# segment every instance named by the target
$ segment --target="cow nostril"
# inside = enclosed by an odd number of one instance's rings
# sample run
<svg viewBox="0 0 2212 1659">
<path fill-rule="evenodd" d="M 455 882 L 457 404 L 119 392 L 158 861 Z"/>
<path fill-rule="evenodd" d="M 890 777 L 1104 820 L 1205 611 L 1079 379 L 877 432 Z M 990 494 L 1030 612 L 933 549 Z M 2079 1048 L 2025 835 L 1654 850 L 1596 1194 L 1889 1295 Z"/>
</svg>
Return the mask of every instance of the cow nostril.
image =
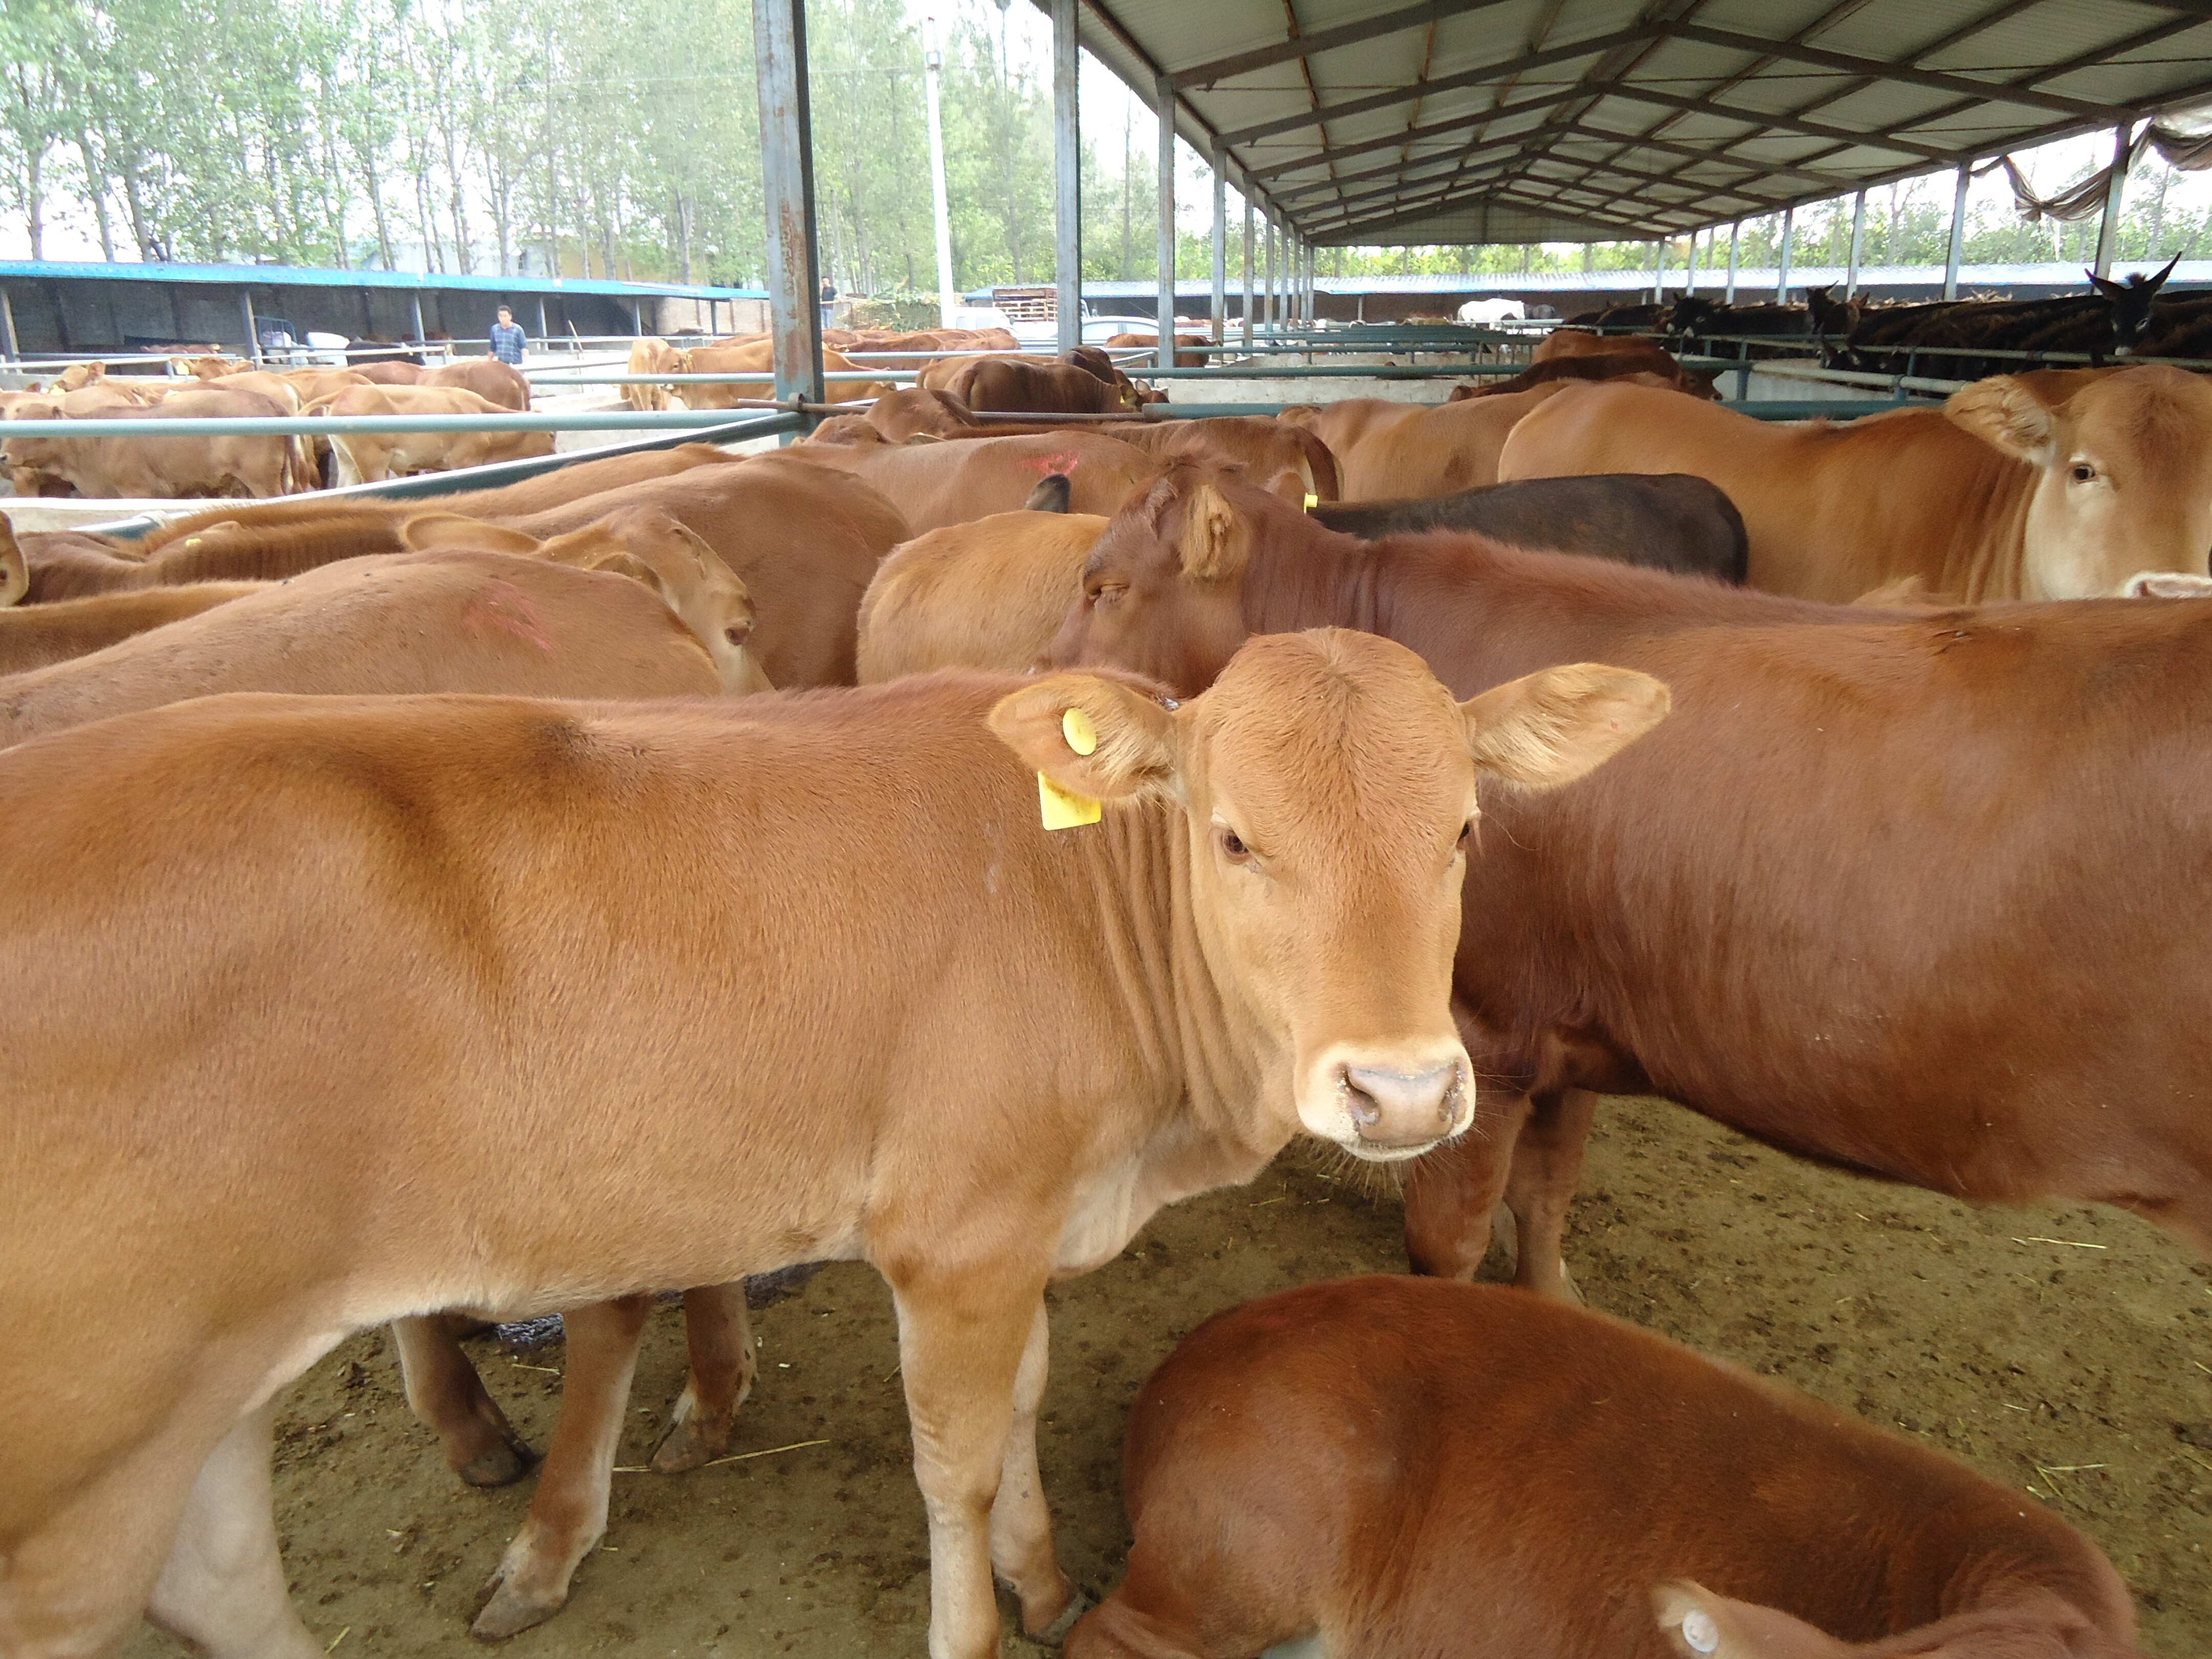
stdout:
<svg viewBox="0 0 2212 1659">
<path fill-rule="evenodd" d="M 1382 1112 L 1379 1103 L 1355 1081 L 1353 1071 L 1346 1067 L 1340 1079 L 1346 1092 L 1347 1106 L 1358 1125 L 1364 1128 L 1375 1127 L 1381 1120 Z"/>
</svg>

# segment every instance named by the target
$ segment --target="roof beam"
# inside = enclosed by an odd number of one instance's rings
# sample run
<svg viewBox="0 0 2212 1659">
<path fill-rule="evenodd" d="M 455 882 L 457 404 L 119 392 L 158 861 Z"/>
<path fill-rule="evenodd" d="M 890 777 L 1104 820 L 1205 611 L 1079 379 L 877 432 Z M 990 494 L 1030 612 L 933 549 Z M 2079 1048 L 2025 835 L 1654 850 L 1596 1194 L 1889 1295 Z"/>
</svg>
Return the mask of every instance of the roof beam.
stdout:
<svg viewBox="0 0 2212 1659">
<path fill-rule="evenodd" d="M 1424 126 L 1408 127 L 1396 133 L 1340 147 L 1322 147 L 1304 156 L 1254 169 L 1255 179 L 1266 179 L 1326 164 L 1353 155 L 1403 148 L 1518 115 L 1552 109 L 1589 90 L 1580 82 L 1574 87 L 1553 90 L 1524 100 L 1498 105 L 1486 111 L 1461 115 Z"/>
<path fill-rule="evenodd" d="M 1505 0 L 1428 0 L 1425 3 L 1288 40 L 1280 43 L 1226 57 L 1177 71 L 1167 78 L 1176 90 L 1229 79 L 1281 63 L 1295 61 L 1339 47 L 1418 27 L 1443 19 L 1505 3 Z"/>
<path fill-rule="evenodd" d="M 1532 171 L 1523 175 L 1532 182 L 1580 185 L 1582 181 L 1600 175 L 1610 174 L 1691 191 L 1693 197 L 1707 199 L 1725 198 L 1748 203 L 1763 210 L 1778 210 L 1788 204 L 1788 198 L 1771 196 L 1742 188 L 1741 185 L 1726 185 L 1704 183 L 1642 171 L 1617 161 L 1586 164 L 1577 158 L 1554 155 L 1535 157 L 1535 166 L 1548 161 L 1583 169 L 1569 180 L 1556 179 Z M 1696 210 L 1693 203 L 1654 203 L 1670 210 L 1680 208 Z"/>
<path fill-rule="evenodd" d="M 1493 161 L 1470 172 L 1462 166 L 1446 173 L 1411 179 L 1400 179 L 1376 189 L 1353 192 L 1333 202 L 1317 204 L 1312 216 L 1292 220 L 1297 228 L 1304 231 L 1323 216 L 1339 214 L 1344 210 L 1381 201 L 1401 199 L 1418 191 L 1449 187 L 1474 177 L 1491 177 L 1499 163 Z"/>
<path fill-rule="evenodd" d="M 1599 53 L 1619 46 L 1658 38 L 1664 31 L 1656 26 L 1643 26 L 1572 45 L 1522 55 L 1449 76 L 1413 83 L 1375 95 L 1333 105 L 1233 131 L 1221 135 L 1224 143 L 1237 144 L 1413 102 L 1445 92 L 1476 88 L 1532 70 Z"/>
<path fill-rule="evenodd" d="M 1349 222 L 1313 233 L 1317 236 L 1345 237 L 1394 227 L 1475 200 L 1496 201 L 1566 218 L 1594 228 L 1601 228 L 1599 222 L 1582 216 L 1555 202 L 1516 195 L 1505 191 L 1486 191 L 1408 205 L 1403 211 Z M 1619 226 L 1626 233 L 1651 236 L 1668 234 L 1665 227 L 1623 220 Z"/>
<path fill-rule="evenodd" d="M 1922 70 L 1907 64 L 1867 58 L 1786 41 L 1778 41 L 1686 22 L 1672 26 L 1668 32 L 1675 38 L 1887 81 L 1924 87 L 1979 100 L 2011 103 L 2064 115 L 2114 122 L 2134 113 L 2122 107 L 1936 71 Z"/>
</svg>

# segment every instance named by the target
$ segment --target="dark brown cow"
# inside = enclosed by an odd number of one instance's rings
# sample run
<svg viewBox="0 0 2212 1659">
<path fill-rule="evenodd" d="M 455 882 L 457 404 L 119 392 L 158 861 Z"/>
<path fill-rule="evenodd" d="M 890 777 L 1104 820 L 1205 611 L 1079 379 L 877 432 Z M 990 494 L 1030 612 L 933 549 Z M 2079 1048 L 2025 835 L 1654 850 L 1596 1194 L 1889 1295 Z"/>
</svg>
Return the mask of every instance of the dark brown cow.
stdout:
<svg viewBox="0 0 2212 1659">
<path fill-rule="evenodd" d="M 1146 1382 L 1130 1416 L 1124 1455 L 1124 1500 L 1135 1540 L 1123 1583 L 1070 1635 L 1067 1659 L 1182 1659 L 1274 1652 L 1542 1659 L 2141 1659 L 2126 1583 L 2094 1544 L 2042 1505 L 1919 1443 L 1622 1322 L 1492 1287 L 1370 1277 L 1304 1286 L 1218 1315 L 1193 1332 Z"/>
<path fill-rule="evenodd" d="M 1308 509 L 1316 520 L 1330 529 L 1370 539 L 1426 531 L 1465 532 L 1527 549 L 1573 553 L 1741 585 L 1747 568 L 1747 538 L 1741 516 L 1723 492 L 1706 481 L 1689 475 L 1620 474 L 1506 483 L 1443 496 L 1394 501 L 1324 502 Z"/>
<path fill-rule="evenodd" d="M 1143 451 L 1102 432 L 1057 431 L 921 445 L 809 443 L 793 447 L 786 455 L 863 478 L 896 507 L 911 526 L 908 535 L 1021 507 L 1041 480 L 1056 472 L 1069 478 L 1072 511 L 1110 516 L 1133 491 L 1158 475 L 1161 464 Z"/>
<path fill-rule="evenodd" d="M 2193 1090 L 2212 1070 L 2212 1034 L 2186 1003 L 2212 942 L 2202 868 L 2212 856 L 2212 822 L 2198 813 L 2197 731 L 2212 718 L 2212 606 L 2193 600 L 2084 601 L 1936 613 L 1910 621 L 1439 535 L 1359 544 L 1249 489 L 1165 479 L 1102 535 L 1054 659 L 1130 665 L 1187 691 L 1200 687 L 1247 632 L 1327 623 L 1385 629 L 1462 695 L 1547 664 L 1595 658 L 1641 666 L 1674 687 L 1677 712 L 1657 735 L 1587 786 L 1542 800 L 1501 797 L 1466 890 L 1469 931 L 1511 947 L 1461 957 L 1455 990 L 1481 1076 L 1497 1080 L 1479 1133 L 1424 1163 L 1407 1182 L 1408 1245 L 1424 1269 L 1464 1273 L 1480 1261 L 1500 1194 L 1518 1220 L 1522 1283 L 1563 1290 L 1559 1239 L 1597 1091 L 1655 1091 L 1783 1148 L 1972 1200 L 2069 1198 L 2118 1204 L 2212 1254 L 2212 1127 Z"/>
<path fill-rule="evenodd" d="M 0 1053 L 8 1139 L 0 1165 L 0 1262 L 12 1325 L 0 1352 L 0 1627 L 19 1648 L 90 1655 L 123 1638 L 142 1614 L 224 1656 L 311 1659 L 320 1651 L 289 1608 L 268 1493 L 270 1399 L 353 1328 L 460 1304 L 553 1309 L 823 1258 L 868 1261 L 890 1282 L 931 1553 L 931 1652 L 981 1659 L 999 1648 L 994 1570 L 1016 1587 L 1025 1629 L 1048 1634 L 1076 1601 L 1054 1553 L 1035 1449 L 1047 1368 L 1046 1284 L 1111 1260 L 1161 1205 L 1254 1175 L 1302 1131 L 1368 1161 L 1401 1161 L 1466 1127 L 1470 1081 L 1447 1000 L 1478 775 L 1540 788 L 1578 777 L 1661 717 L 1665 690 L 1643 676 L 1583 665 L 1457 704 L 1402 647 L 1328 630 L 1252 644 L 1204 696 L 1175 707 L 1121 678 L 935 676 L 812 696 L 597 707 L 524 699 L 204 699 L 32 742 L 0 758 L 0 831 L 16 872 L 0 889 L 0 991 L 28 1013 Z M 83 1310 L 122 1299 L 135 1310 L 84 1364 Z M 1039 828 L 1041 799 L 1081 819 L 1097 801 L 1105 823 Z"/>
<path fill-rule="evenodd" d="M 1595 355 L 1571 354 L 1536 362 L 1514 376 L 1453 386 L 1449 401 L 1509 394 L 1557 380 L 1605 380 L 1642 374 L 1652 375 L 1674 389 L 1711 400 L 1718 397 L 1714 388 L 1717 371 L 1686 371 L 1671 354 L 1655 345 L 1644 349 L 1616 351 Z"/>
</svg>

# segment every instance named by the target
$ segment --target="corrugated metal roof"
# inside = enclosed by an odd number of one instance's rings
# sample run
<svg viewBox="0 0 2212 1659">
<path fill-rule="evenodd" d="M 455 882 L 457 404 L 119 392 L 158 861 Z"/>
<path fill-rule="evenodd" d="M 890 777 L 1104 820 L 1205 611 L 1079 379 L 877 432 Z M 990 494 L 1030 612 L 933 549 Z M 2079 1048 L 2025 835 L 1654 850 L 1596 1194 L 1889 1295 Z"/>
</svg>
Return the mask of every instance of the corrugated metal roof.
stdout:
<svg viewBox="0 0 2212 1659">
<path fill-rule="evenodd" d="M 0 279 L 132 281 L 242 286 L 320 287 L 493 292 L 511 295 L 591 295 L 629 297 L 674 297 L 721 300 L 766 298 L 763 289 L 651 283 L 629 283 L 597 279 L 486 276 L 368 270 L 345 270 L 260 264 L 201 264 L 164 262 L 123 263 L 40 261 L 0 261 Z"/>
<path fill-rule="evenodd" d="M 1776 210 L 2084 131 L 2212 94 L 2212 11 L 2199 0 L 1081 0 L 1083 45 L 1149 102 L 1164 74 L 1176 103 L 1176 131 L 1204 155 L 1225 148 L 1232 178 L 1313 243 L 1410 245 L 1645 238 Z"/>
</svg>

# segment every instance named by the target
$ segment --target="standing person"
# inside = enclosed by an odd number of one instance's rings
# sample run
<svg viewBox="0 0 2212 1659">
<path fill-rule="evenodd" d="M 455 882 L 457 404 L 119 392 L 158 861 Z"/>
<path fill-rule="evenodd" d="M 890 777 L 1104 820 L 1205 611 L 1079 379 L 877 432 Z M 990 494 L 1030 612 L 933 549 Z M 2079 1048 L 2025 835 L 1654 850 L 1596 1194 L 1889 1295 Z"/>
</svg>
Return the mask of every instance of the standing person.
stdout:
<svg viewBox="0 0 2212 1659">
<path fill-rule="evenodd" d="M 831 325 L 832 307 L 838 295 L 830 277 L 825 275 L 822 279 L 819 289 L 819 300 L 822 325 L 825 330 Z"/>
<path fill-rule="evenodd" d="M 497 308 L 496 321 L 489 332 L 489 341 L 491 356 L 501 362 L 520 368 L 523 363 L 527 338 L 524 330 L 514 322 L 510 308 L 503 305 Z"/>
</svg>

